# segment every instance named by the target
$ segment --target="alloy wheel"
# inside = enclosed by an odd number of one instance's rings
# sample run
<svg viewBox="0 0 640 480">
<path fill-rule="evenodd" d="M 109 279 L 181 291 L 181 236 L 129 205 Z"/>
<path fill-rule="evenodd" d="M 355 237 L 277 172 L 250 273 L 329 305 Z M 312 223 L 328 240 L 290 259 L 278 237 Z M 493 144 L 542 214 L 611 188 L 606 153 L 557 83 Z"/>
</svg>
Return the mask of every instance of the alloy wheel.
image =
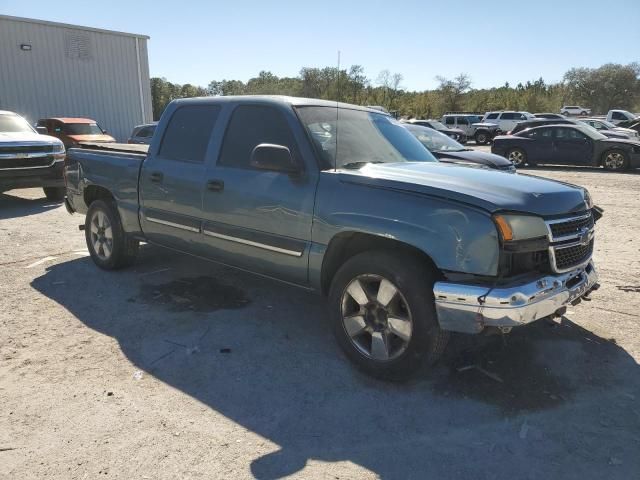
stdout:
<svg viewBox="0 0 640 480">
<path fill-rule="evenodd" d="M 519 150 L 514 150 L 508 153 L 508 160 L 510 160 L 516 167 L 521 166 L 525 163 L 525 156 L 523 152 Z"/>
<path fill-rule="evenodd" d="M 624 168 L 625 162 L 625 158 L 623 154 L 619 152 L 609 152 L 605 158 L 605 168 L 612 170 L 618 170 Z"/>
<path fill-rule="evenodd" d="M 91 220 L 91 242 L 96 255 L 102 260 L 107 260 L 111 257 L 113 250 L 113 233 L 111 224 L 106 214 L 100 210 L 97 210 Z"/>
<path fill-rule="evenodd" d="M 413 328 L 413 321 L 407 300 L 398 288 L 389 280 L 379 275 L 365 274 L 356 277 L 348 284 L 342 295 L 341 304 L 341 313 L 343 326 L 350 340 L 360 353 L 366 357 L 378 361 L 389 361 L 398 357 L 406 350 L 411 339 Z"/>
</svg>

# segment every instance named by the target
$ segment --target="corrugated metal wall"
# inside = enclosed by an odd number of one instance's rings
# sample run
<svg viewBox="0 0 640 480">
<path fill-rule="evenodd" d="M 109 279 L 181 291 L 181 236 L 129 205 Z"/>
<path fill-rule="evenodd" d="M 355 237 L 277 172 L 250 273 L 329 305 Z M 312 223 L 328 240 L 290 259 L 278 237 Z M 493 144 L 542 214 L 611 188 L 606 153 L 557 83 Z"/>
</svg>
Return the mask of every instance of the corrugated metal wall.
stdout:
<svg viewBox="0 0 640 480">
<path fill-rule="evenodd" d="M 0 15 L 0 110 L 11 110 L 19 113 L 33 123 L 40 118 L 51 117 L 88 117 L 94 119 L 119 141 L 125 141 L 134 126 L 152 120 L 150 81 L 146 37 L 85 29 L 59 24 L 30 22 Z M 31 51 L 21 50 L 21 44 L 31 45 Z"/>
</svg>

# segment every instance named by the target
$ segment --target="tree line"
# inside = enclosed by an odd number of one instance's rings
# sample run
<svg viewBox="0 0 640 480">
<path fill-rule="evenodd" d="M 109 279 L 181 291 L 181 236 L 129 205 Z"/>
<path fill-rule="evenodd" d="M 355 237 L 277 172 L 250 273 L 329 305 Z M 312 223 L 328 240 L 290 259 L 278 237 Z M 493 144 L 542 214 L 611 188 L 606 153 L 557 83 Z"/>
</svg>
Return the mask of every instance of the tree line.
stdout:
<svg viewBox="0 0 640 480">
<path fill-rule="evenodd" d="M 632 63 L 627 65 L 607 64 L 597 68 L 572 68 L 566 72 L 561 82 L 547 83 L 541 78 L 512 86 L 507 82 L 503 86 L 486 89 L 475 89 L 469 75 L 462 73 L 454 78 L 435 77 L 438 83 L 437 89 L 421 91 L 409 91 L 403 87 L 403 75 L 384 70 L 374 79 L 367 78 L 361 65 L 353 65 L 345 70 L 333 67 L 317 68 L 303 67 L 297 77 L 280 77 L 268 71 L 263 71 L 246 82 L 235 80 L 212 81 L 205 87 L 188 84 L 180 85 L 158 77 L 151 78 L 151 89 L 154 120 L 159 119 L 165 107 L 174 99 L 201 96 L 265 94 L 284 95 L 317 98 L 363 105 L 379 105 L 402 116 L 418 118 L 437 118 L 447 111 L 465 111 L 482 112 L 507 109 L 534 112 L 557 112 L 564 105 L 576 104 L 591 108 L 594 114 L 603 114 L 614 107 L 634 111 L 640 110 L 640 63 Z"/>
</svg>

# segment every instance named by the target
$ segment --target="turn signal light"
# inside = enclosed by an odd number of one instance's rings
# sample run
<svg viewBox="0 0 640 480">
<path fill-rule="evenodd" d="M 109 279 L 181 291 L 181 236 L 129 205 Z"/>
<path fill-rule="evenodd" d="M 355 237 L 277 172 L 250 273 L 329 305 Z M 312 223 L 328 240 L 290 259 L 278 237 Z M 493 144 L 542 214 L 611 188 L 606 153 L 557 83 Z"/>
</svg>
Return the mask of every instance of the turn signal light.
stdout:
<svg viewBox="0 0 640 480">
<path fill-rule="evenodd" d="M 502 237 L 503 241 L 509 241 L 513 240 L 513 231 L 508 223 L 503 217 L 499 215 L 495 215 L 494 220 Z"/>
</svg>

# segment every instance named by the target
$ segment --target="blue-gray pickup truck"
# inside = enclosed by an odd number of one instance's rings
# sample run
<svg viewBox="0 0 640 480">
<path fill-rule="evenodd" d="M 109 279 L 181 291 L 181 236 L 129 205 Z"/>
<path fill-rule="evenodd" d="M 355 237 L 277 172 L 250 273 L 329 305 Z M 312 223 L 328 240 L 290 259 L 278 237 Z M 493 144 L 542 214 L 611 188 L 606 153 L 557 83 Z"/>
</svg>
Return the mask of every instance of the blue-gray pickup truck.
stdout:
<svg viewBox="0 0 640 480">
<path fill-rule="evenodd" d="M 333 329 L 338 341 L 350 359 L 370 374 L 387 377 L 406 376 L 423 361 L 434 362 L 446 347 L 449 331 L 471 333 L 494 331 L 506 333 L 515 327 L 560 314 L 599 287 L 592 259 L 595 221 L 599 217 L 585 188 L 529 176 L 440 163 L 407 130 L 389 116 L 371 109 L 319 100 L 279 97 L 246 96 L 174 100 L 163 114 L 147 153 L 123 145 L 91 149 L 70 149 L 65 167 L 68 211 L 87 214 L 83 228 L 93 262 L 103 269 L 118 269 L 133 263 L 141 241 L 208 259 L 319 292 L 328 298 Z"/>
</svg>

